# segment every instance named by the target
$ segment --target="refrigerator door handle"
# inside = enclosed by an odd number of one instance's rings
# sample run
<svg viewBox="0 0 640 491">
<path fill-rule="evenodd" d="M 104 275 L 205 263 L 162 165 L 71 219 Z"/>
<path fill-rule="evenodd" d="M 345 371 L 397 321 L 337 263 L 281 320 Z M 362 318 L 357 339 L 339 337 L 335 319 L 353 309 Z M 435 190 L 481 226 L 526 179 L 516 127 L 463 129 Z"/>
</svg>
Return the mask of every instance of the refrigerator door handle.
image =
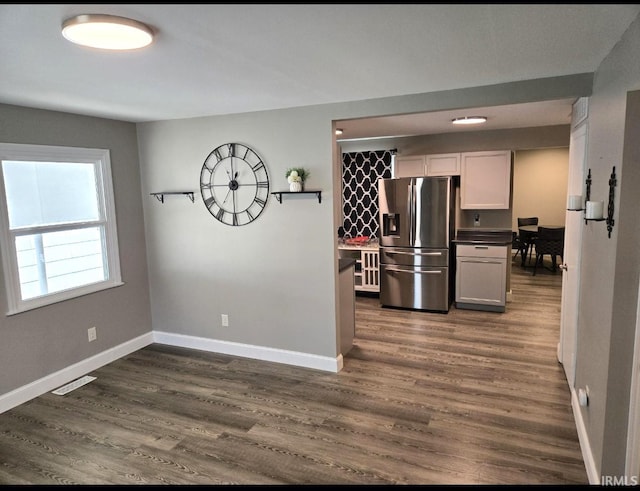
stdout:
<svg viewBox="0 0 640 491">
<path fill-rule="evenodd" d="M 417 192 L 416 179 L 411 179 L 411 204 L 410 208 L 411 218 L 411 235 L 410 244 L 415 247 L 417 232 L 416 227 L 417 229 Z"/>
<path fill-rule="evenodd" d="M 407 206 L 409 226 L 409 245 L 413 246 L 414 242 L 414 213 L 413 204 L 414 200 L 413 193 L 414 192 L 413 179 L 411 179 L 408 185 L 407 202 Z"/>
<path fill-rule="evenodd" d="M 391 251 L 385 250 L 384 253 L 390 255 L 400 255 L 421 256 L 441 256 L 444 254 L 441 252 L 435 252 L 421 253 L 409 252 Z"/>
<path fill-rule="evenodd" d="M 412 275 L 417 274 L 443 274 L 443 270 L 411 270 L 399 269 L 387 267 L 385 271 L 390 272 L 407 273 Z"/>
</svg>

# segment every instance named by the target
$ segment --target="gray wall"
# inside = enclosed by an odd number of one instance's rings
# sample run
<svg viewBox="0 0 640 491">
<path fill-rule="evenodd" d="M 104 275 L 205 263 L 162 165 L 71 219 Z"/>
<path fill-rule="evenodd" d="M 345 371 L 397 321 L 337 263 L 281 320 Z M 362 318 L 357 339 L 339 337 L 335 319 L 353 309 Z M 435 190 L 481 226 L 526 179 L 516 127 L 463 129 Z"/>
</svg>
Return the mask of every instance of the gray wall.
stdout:
<svg viewBox="0 0 640 491">
<path fill-rule="evenodd" d="M 332 188 L 332 140 L 331 121 L 326 109 L 309 108 L 140 124 L 138 129 L 144 194 L 168 190 L 195 190 L 195 204 L 182 197 L 166 199 L 164 205 L 149 197 L 143 200 L 150 273 L 153 325 L 158 331 L 330 357 L 337 356 L 335 281 L 337 263 L 334 236 Z M 251 146 L 262 158 L 268 170 L 272 191 L 289 190 L 284 171 L 289 167 L 305 167 L 311 171 L 304 188 L 322 190 L 323 198 L 320 204 L 315 195 L 285 196 L 281 204 L 271 195 L 262 214 L 248 226 L 232 227 L 218 222 L 205 207 L 199 189 L 200 172 L 205 159 L 214 148 L 230 141 Z M 221 314 L 229 315 L 229 327 L 221 327 Z"/>
<path fill-rule="evenodd" d="M 638 193 L 640 186 L 640 147 L 637 137 L 640 132 L 640 91 L 629 92 L 627 107 L 627 114 L 625 126 L 625 139 L 623 156 L 624 180 L 619 179 L 616 191 L 620 194 L 619 213 L 616 219 L 618 238 L 616 258 L 612 324 L 607 390 L 607 401 L 613 401 L 612 408 L 619 408 L 608 414 L 605 423 L 605 443 L 603 459 L 603 468 L 608 474 L 621 475 L 621 466 L 626 450 L 622 443 L 626 437 L 626 427 L 623 423 L 628 417 L 625 411 L 630 402 L 630 387 L 632 382 L 634 335 L 639 323 L 631 306 L 636 305 L 638 301 L 640 272 L 640 222 L 637 218 L 640 214 L 640 201 Z"/>
<path fill-rule="evenodd" d="M 0 105 L 0 141 L 7 143 L 35 144 L 103 148 L 110 149 L 118 230 L 120 258 L 123 286 L 95 293 L 11 316 L 3 315 L 7 308 L 4 278 L 0 278 L 0 314 L 1 324 L 0 361 L 0 395 L 27 384 L 148 332 L 151 328 L 146 257 L 135 124 L 6 105 Z M 97 341 L 88 343 L 87 328 L 97 326 Z"/>
<path fill-rule="evenodd" d="M 636 94 L 628 122 L 629 126 L 625 134 L 625 119 L 628 91 L 640 89 L 640 65 L 638 61 L 640 46 L 640 22 L 637 18 L 595 73 L 593 96 L 590 100 L 588 125 L 587 168 L 591 169 L 593 179 L 591 199 L 608 201 L 608 180 L 614 165 L 618 176 L 618 185 L 615 190 L 615 225 L 610 239 L 604 222 L 590 224 L 584 228 L 581 268 L 581 283 L 576 374 L 576 387 L 590 387 L 590 406 L 581 409 L 596 463 L 602 475 L 620 475 L 624 473 L 624 460 L 631 374 L 640 262 L 638 252 L 640 204 L 638 189 L 640 185 L 640 166 L 638 158 L 638 106 Z"/>
</svg>

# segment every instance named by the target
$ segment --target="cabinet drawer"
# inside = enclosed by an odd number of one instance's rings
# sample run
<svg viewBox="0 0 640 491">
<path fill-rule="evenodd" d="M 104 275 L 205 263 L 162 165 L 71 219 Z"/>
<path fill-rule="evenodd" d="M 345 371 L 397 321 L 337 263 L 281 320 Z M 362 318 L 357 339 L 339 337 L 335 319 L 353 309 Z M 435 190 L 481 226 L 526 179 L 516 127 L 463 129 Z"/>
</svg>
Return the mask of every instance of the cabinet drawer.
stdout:
<svg viewBox="0 0 640 491">
<path fill-rule="evenodd" d="M 502 258 L 500 259 L 506 258 L 506 246 L 494 246 L 480 245 L 458 244 L 456 247 L 456 255 L 459 257 L 479 257 Z"/>
</svg>

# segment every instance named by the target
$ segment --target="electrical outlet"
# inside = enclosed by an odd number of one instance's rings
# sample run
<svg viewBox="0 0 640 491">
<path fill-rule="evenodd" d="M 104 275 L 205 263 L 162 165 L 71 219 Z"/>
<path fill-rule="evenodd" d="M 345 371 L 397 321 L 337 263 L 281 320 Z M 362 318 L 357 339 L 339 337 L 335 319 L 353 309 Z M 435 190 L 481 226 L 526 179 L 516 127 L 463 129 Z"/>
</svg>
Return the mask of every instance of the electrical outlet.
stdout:
<svg viewBox="0 0 640 491">
<path fill-rule="evenodd" d="M 88 329 L 88 341 L 91 342 L 97 339 L 97 331 L 96 327 L 92 327 Z"/>
<path fill-rule="evenodd" d="M 221 314 L 221 325 L 224 327 L 228 327 L 229 325 L 229 319 L 227 314 Z"/>
</svg>

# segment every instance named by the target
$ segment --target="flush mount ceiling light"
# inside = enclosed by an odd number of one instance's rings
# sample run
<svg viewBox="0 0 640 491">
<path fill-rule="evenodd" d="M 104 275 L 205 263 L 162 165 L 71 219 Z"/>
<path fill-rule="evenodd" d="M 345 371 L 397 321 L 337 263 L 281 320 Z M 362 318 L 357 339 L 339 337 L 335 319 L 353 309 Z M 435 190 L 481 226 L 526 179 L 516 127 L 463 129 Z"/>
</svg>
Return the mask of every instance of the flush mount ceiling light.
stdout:
<svg viewBox="0 0 640 491">
<path fill-rule="evenodd" d="M 343 134 L 343 130 L 339 128 L 336 128 L 335 130 L 335 134 L 338 135 L 339 135 Z"/>
<path fill-rule="evenodd" d="M 471 116 L 469 117 L 464 117 L 456 118 L 452 120 L 452 124 L 459 125 L 469 125 L 485 123 L 487 120 L 487 118 L 483 116 Z"/>
<path fill-rule="evenodd" d="M 62 25 L 62 34 L 68 40 L 74 43 L 95 48 L 110 50 L 130 50 L 145 47 L 153 42 L 153 32 L 150 27 L 140 22 L 123 17 L 101 14 L 83 14 L 65 20 Z"/>
</svg>

